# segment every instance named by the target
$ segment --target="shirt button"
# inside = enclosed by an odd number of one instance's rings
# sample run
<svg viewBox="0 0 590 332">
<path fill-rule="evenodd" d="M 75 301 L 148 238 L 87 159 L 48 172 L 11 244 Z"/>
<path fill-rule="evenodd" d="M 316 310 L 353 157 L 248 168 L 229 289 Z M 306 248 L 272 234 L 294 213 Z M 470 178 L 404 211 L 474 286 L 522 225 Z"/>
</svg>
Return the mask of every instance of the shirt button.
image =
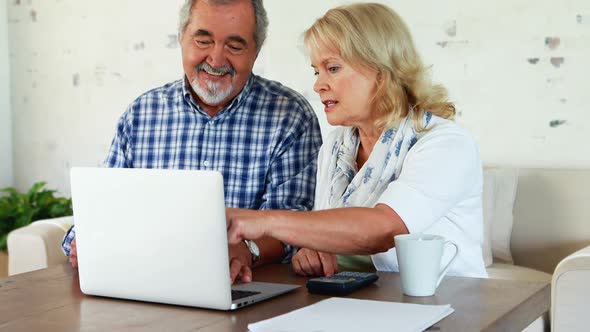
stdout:
<svg viewBox="0 0 590 332">
<path fill-rule="evenodd" d="M 208 167 L 210 163 L 209 162 L 208 160 L 205 160 L 203 163 L 204 166 L 207 167 Z"/>
</svg>

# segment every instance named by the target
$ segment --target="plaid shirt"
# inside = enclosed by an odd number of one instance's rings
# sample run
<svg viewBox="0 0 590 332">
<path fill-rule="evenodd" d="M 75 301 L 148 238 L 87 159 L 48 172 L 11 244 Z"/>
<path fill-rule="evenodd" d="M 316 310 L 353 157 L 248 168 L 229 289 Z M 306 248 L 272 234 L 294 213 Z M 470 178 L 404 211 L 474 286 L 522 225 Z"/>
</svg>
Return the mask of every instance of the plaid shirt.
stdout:
<svg viewBox="0 0 590 332">
<path fill-rule="evenodd" d="M 225 108 L 213 117 L 205 113 L 192 97 L 186 80 L 179 80 L 147 92 L 135 100 L 119 120 L 117 130 L 105 163 L 105 167 L 188 169 L 217 170 L 223 174 L 226 206 L 253 209 L 311 210 L 313 206 L 317 155 L 321 142 L 320 128 L 315 113 L 303 96 L 275 82 L 252 74 L 242 92 Z M 62 247 L 65 254 L 69 255 L 71 242 L 76 234 L 72 228 L 65 236 Z M 287 245 L 286 252 L 292 251 Z"/>
</svg>

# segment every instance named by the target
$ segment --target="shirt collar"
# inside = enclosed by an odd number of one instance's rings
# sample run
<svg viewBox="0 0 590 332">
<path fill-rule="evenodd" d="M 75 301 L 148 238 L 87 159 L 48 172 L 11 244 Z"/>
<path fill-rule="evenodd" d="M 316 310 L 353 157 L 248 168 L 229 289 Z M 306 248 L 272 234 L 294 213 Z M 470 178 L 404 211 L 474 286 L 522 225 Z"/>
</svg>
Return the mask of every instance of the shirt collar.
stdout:
<svg viewBox="0 0 590 332">
<path fill-rule="evenodd" d="M 245 85 L 240 93 L 224 108 L 219 112 L 216 116 L 226 112 L 234 109 L 241 105 L 245 98 L 250 94 L 254 80 L 254 74 L 250 74 L 250 75 Z M 183 79 L 182 90 L 183 96 L 186 102 L 187 102 L 191 105 L 193 110 L 197 111 L 203 114 L 207 114 L 199 105 L 194 99 L 191 93 L 192 88 L 189 83 L 185 75 Z"/>
</svg>

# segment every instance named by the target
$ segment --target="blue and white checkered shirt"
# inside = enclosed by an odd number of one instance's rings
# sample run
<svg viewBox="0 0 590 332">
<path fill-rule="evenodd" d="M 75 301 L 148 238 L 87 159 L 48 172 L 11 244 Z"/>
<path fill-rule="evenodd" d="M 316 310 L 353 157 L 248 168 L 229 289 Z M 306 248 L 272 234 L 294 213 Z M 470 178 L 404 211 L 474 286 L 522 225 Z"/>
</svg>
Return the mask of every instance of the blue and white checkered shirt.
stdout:
<svg viewBox="0 0 590 332">
<path fill-rule="evenodd" d="M 303 96 L 277 82 L 276 83 L 252 74 L 242 92 L 225 108 L 212 118 L 192 99 L 188 85 L 184 79 L 173 82 L 147 92 L 135 100 L 119 120 L 117 130 L 104 167 L 187 169 L 218 170 L 223 174 L 226 206 L 253 209 L 311 210 L 313 206 L 317 155 L 321 142 L 320 127 L 312 108 Z M 71 242 L 75 236 L 75 230 L 71 229 L 63 240 L 62 247 L 65 254 L 69 255 Z"/>
</svg>

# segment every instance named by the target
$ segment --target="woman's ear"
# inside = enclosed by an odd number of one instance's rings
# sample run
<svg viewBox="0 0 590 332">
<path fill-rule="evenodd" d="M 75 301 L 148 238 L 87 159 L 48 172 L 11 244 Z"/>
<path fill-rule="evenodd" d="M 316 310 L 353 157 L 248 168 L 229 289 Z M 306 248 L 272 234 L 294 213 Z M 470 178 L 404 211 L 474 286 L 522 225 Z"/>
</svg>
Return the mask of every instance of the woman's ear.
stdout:
<svg viewBox="0 0 590 332">
<path fill-rule="evenodd" d="M 381 85 L 384 81 L 384 76 L 382 72 L 380 70 L 377 74 L 377 78 L 376 78 L 378 86 L 379 85 Z"/>
<path fill-rule="evenodd" d="M 376 81 L 376 86 L 381 87 L 384 83 L 385 79 L 384 75 L 385 76 L 380 70 L 377 74 Z"/>
</svg>

